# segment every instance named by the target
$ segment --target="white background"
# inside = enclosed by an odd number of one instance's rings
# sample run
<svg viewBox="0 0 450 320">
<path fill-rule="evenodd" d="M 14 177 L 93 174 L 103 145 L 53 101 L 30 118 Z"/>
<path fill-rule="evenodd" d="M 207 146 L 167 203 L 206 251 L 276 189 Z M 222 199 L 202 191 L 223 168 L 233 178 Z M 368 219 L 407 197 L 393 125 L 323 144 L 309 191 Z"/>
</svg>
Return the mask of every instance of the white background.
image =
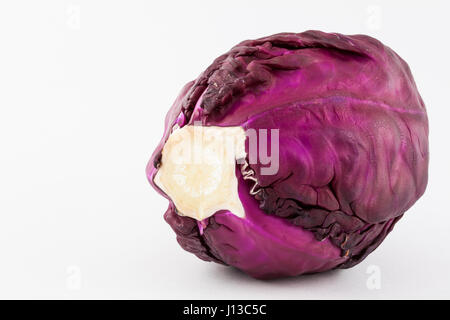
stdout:
<svg viewBox="0 0 450 320">
<path fill-rule="evenodd" d="M 339 1 L 166 1 L 5 1 L 0 7 L 0 298 L 154 298 L 213 299 L 408 298 L 450 298 L 450 214 L 448 205 L 450 196 L 449 105 L 450 82 L 449 53 L 450 8 L 447 1 Z M 193 79 L 217 57 L 242 40 L 285 31 L 300 32 L 309 29 L 348 34 L 366 33 L 390 46 L 408 62 L 429 112 L 431 157 L 429 186 L 425 195 L 404 217 L 380 247 L 359 265 L 351 269 L 275 281 L 258 281 L 230 268 L 203 262 L 180 248 L 171 229 L 162 218 L 168 203 L 149 186 L 144 173 L 145 165 L 162 134 L 165 114 L 183 85 Z M 380 286 L 369 285 L 377 274 Z"/>
</svg>

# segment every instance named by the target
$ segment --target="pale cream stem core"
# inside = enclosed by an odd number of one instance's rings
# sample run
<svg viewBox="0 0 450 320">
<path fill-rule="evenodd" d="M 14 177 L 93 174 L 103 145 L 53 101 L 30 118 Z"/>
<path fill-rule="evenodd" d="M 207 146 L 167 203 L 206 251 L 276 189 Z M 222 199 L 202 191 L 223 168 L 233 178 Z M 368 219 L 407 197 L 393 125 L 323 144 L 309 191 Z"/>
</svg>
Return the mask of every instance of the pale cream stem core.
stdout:
<svg viewBox="0 0 450 320">
<path fill-rule="evenodd" d="M 154 180 L 157 186 L 167 194 L 173 201 L 180 215 L 187 216 L 200 221 L 211 216 L 218 211 L 226 209 L 242 219 L 245 215 L 243 207 L 238 195 L 238 182 L 235 174 L 236 160 L 245 158 L 245 132 L 242 127 L 192 126 L 188 125 L 174 130 L 169 137 L 162 151 L 161 165 L 158 170 Z"/>
</svg>

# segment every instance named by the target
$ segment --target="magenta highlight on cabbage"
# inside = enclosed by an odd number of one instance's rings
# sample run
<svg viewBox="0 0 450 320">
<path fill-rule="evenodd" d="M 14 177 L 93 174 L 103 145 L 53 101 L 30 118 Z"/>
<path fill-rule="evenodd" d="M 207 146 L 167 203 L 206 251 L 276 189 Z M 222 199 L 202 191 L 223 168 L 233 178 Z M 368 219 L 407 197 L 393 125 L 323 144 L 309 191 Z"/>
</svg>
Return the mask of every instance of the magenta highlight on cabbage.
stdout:
<svg viewBox="0 0 450 320">
<path fill-rule="evenodd" d="M 426 109 L 407 63 L 390 48 L 370 36 L 307 31 L 302 33 L 283 33 L 241 42 L 219 57 L 193 81 L 184 86 L 166 116 L 164 133 L 149 162 L 146 171 L 149 182 L 170 203 L 164 217 L 172 228 L 181 247 L 201 259 L 235 267 L 256 278 L 264 279 L 298 275 L 354 266 L 362 261 L 381 244 L 397 223 L 425 192 L 428 179 L 428 122 Z"/>
</svg>

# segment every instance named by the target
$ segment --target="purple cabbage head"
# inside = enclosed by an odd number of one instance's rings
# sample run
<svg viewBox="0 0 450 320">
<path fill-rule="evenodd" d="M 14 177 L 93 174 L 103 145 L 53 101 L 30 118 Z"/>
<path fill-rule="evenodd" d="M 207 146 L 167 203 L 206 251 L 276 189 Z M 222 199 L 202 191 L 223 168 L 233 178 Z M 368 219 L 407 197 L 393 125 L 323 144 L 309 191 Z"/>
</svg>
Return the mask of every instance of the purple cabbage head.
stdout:
<svg viewBox="0 0 450 320">
<path fill-rule="evenodd" d="M 164 217 L 173 229 L 182 248 L 205 260 L 233 266 L 257 278 L 269 278 L 319 272 L 336 268 L 349 268 L 360 262 L 379 245 L 401 217 L 424 193 L 427 183 L 428 159 L 428 122 L 424 104 L 419 94 L 408 66 L 394 51 L 375 39 L 364 35 L 347 36 L 342 34 L 308 31 L 301 33 L 282 33 L 254 40 L 243 41 L 218 58 L 195 80 L 186 85 L 167 114 L 164 134 L 147 167 L 147 176 L 154 188 L 169 199 L 169 206 Z M 202 126 L 239 126 L 245 129 L 279 129 L 279 168 L 275 175 L 261 175 L 262 163 L 251 164 L 246 169 L 252 173 L 252 179 L 246 179 L 240 164 L 236 170 L 239 197 L 245 211 L 245 217 L 241 218 L 226 210 L 220 210 L 202 222 L 178 214 L 174 203 L 154 182 L 155 175 L 161 165 L 161 152 L 174 126 L 189 125 L 200 122 Z"/>
</svg>

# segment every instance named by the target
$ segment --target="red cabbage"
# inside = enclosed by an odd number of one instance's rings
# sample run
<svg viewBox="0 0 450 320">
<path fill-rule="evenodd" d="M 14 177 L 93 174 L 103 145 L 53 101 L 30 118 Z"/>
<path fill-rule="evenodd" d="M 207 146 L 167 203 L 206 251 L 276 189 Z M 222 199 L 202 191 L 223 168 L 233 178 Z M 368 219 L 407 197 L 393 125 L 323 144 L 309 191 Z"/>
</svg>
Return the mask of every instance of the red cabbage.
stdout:
<svg viewBox="0 0 450 320">
<path fill-rule="evenodd" d="M 202 259 L 236 267 L 257 278 L 269 278 L 319 272 L 335 268 L 348 268 L 360 262 L 379 245 L 401 217 L 423 194 L 427 185 L 428 163 L 428 123 L 426 111 L 408 66 L 394 51 L 375 39 L 365 35 L 346 35 L 316 31 L 300 33 L 282 33 L 255 40 L 243 41 L 218 58 L 195 80 L 186 85 L 167 114 L 164 134 L 147 167 L 147 176 L 154 188 L 169 199 L 169 207 L 164 217 L 173 229 L 182 248 Z M 155 175 L 161 165 L 161 152 L 174 126 L 191 125 L 199 121 L 202 126 L 239 126 L 245 129 L 279 129 L 279 171 L 273 175 L 261 175 L 261 163 L 249 165 L 254 179 L 243 179 L 241 164 L 236 171 L 239 196 L 246 213 L 245 218 L 239 218 L 225 209 L 200 222 L 178 214 L 173 202 L 154 182 Z"/>
</svg>

